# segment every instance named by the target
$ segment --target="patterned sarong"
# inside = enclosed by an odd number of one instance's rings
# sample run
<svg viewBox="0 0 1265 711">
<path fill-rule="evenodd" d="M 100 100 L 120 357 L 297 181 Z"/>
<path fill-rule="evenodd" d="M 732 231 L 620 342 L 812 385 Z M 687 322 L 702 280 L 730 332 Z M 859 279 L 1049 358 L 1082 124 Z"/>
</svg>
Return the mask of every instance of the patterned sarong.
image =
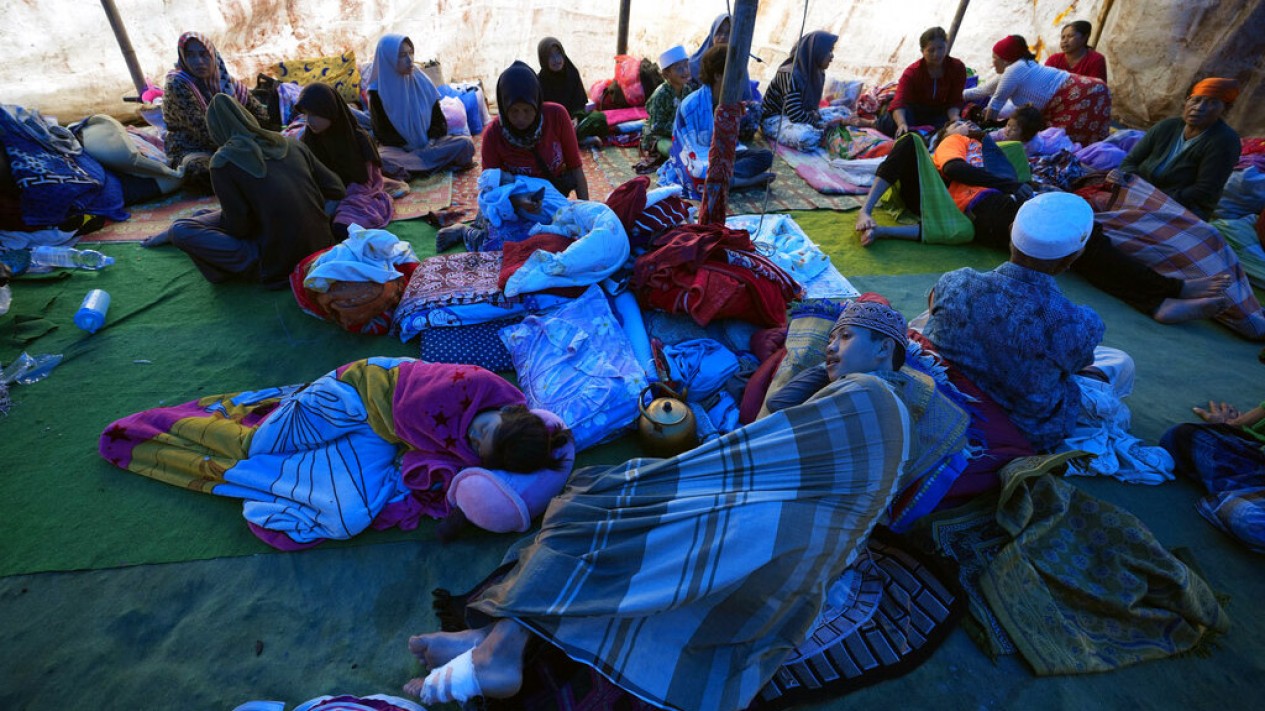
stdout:
<svg viewBox="0 0 1265 711">
<path fill-rule="evenodd" d="M 1166 276 L 1188 279 L 1224 273 L 1231 274 L 1233 281 L 1225 293 L 1233 304 L 1215 318 L 1248 338 L 1259 339 L 1265 337 L 1265 316 L 1237 256 L 1218 231 L 1139 176 L 1131 174 L 1123 184 L 1108 182 L 1098 188 L 1077 191 L 1094 206 L 1095 221 L 1103 227 L 1105 233 L 1120 250 Z"/>
<path fill-rule="evenodd" d="M 1045 106 L 1043 113 L 1048 125 L 1063 128 L 1071 140 L 1086 146 L 1105 139 L 1108 135 L 1110 127 L 1111 99 L 1110 91 L 1104 82 L 1096 78 L 1070 74 L 1068 78 Z"/>
<path fill-rule="evenodd" d="M 669 460 L 637 460 L 611 468 L 590 468 L 574 474 L 566 490 L 551 504 L 536 539 L 522 549 L 514 569 L 470 604 L 474 612 L 515 620 L 638 697 L 671 709 L 742 709 L 748 705 L 796 645 L 806 638 L 823 604 L 829 583 L 854 561 L 901 483 L 900 472 L 910 447 L 910 414 L 883 379 L 857 374 L 831 384 L 818 399 L 772 415 Z"/>
</svg>

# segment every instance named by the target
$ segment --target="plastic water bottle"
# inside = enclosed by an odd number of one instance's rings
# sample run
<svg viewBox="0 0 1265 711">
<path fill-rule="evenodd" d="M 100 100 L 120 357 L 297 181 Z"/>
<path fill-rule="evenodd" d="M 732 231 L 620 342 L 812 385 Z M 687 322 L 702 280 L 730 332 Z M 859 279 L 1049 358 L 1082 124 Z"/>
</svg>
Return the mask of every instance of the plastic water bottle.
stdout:
<svg viewBox="0 0 1265 711">
<path fill-rule="evenodd" d="M 100 289 L 92 289 L 85 297 L 78 311 L 73 318 L 77 327 L 94 334 L 104 323 L 111 300 L 110 293 Z"/>
<path fill-rule="evenodd" d="M 36 266 L 74 268 L 78 268 L 90 270 L 99 270 L 114 263 L 114 259 L 94 250 L 80 250 L 69 247 L 57 246 L 36 246 L 31 251 L 31 263 Z"/>
</svg>

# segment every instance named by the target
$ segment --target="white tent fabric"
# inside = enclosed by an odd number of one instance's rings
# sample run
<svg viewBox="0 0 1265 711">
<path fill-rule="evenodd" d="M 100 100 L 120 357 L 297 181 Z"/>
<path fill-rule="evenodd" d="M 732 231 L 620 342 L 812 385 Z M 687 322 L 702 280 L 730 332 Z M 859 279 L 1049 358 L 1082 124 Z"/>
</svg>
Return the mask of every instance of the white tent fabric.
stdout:
<svg viewBox="0 0 1265 711">
<path fill-rule="evenodd" d="M 201 31 L 214 40 L 235 76 L 248 80 L 280 59 L 307 58 L 354 50 L 363 61 L 369 59 L 378 36 L 399 31 L 414 38 L 418 59 L 438 58 L 448 80 L 482 79 L 490 96 L 499 71 L 517 58 L 536 66 L 536 42 L 546 35 L 560 38 L 588 83 L 612 75 L 620 3 L 610 0 L 233 0 L 115 0 L 144 73 L 158 83 L 174 61 L 175 40 L 183 30 Z M 976 0 L 968 9 L 952 54 L 988 77 L 992 44 L 1006 34 L 1024 34 L 1042 59 L 1057 48 L 1060 25 L 1080 18 L 1096 22 L 1108 6 L 1100 49 L 1108 56 L 1116 115 L 1132 125 L 1144 125 L 1176 112 L 1191 81 L 1209 74 L 1235 76 L 1245 83 L 1245 94 L 1228 118 L 1243 134 L 1265 132 L 1265 113 L 1247 110 L 1265 98 L 1261 67 L 1265 44 L 1265 0 L 1149 0 L 1143 4 L 1107 0 Z M 135 105 L 121 103 L 121 96 L 134 94 L 127 69 L 100 4 L 83 0 L 8 0 L 0 5 L 0 43 L 7 58 L 0 66 L 0 97 L 69 121 L 97 111 L 123 117 L 135 114 Z M 918 58 L 918 35 L 929 26 L 950 27 L 957 4 L 949 0 L 855 0 L 848 2 L 765 0 L 760 3 L 751 49 L 763 62 L 751 62 L 748 72 L 765 85 L 793 45 L 804 21 L 806 31 L 824 28 L 842 37 L 829 75 L 874 83 L 895 80 L 906 65 Z M 714 17 L 727 9 L 725 1 L 631 0 L 629 53 L 653 58 L 673 44 L 697 47 Z"/>
</svg>

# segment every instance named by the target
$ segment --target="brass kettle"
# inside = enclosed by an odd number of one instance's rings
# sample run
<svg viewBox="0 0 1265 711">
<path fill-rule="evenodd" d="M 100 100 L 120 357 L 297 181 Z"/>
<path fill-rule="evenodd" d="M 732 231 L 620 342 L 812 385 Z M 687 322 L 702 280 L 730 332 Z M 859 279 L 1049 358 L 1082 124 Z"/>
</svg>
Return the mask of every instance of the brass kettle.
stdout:
<svg viewBox="0 0 1265 711">
<path fill-rule="evenodd" d="M 638 422 L 638 427 L 641 444 L 647 455 L 655 457 L 672 457 L 697 445 L 696 423 L 694 414 L 682 397 L 665 384 L 656 382 L 650 384 L 643 390 L 639 399 L 640 416 Z M 651 394 L 656 387 L 664 391 L 667 395 L 654 398 L 647 406 L 646 395 Z"/>
</svg>

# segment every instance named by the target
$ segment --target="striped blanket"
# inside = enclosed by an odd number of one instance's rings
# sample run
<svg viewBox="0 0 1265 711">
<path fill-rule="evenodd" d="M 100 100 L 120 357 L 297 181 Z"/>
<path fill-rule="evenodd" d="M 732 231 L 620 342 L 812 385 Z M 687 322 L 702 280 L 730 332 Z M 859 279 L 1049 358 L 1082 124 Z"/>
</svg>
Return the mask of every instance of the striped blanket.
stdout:
<svg viewBox="0 0 1265 711">
<path fill-rule="evenodd" d="M 1265 339 L 1265 315 L 1253 292 L 1247 276 L 1236 255 L 1216 228 L 1201 220 L 1167 195 L 1137 175 L 1128 176 L 1120 183 L 1113 172 L 1103 185 L 1077 192 L 1089 200 L 1095 211 L 1095 220 L 1117 247 L 1163 275 L 1186 279 L 1229 272 L 1234 281 L 1226 292 L 1232 302 L 1231 307 L 1215 318 L 1240 334 L 1253 339 Z"/>
<path fill-rule="evenodd" d="M 744 709 L 813 626 L 829 584 L 855 559 L 901 483 L 901 471 L 910 449 L 910 413 L 885 381 L 872 375 L 853 375 L 830 385 L 817 400 L 784 410 L 669 460 L 638 459 L 612 468 L 589 468 L 574 474 L 566 490 L 550 505 L 537 538 L 521 550 L 514 570 L 471 603 L 473 610 L 499 618 L 514 618 L 579 661 L 590 666 L 632 694 L 662 707 L 688 709 Z"/>
</svg>

